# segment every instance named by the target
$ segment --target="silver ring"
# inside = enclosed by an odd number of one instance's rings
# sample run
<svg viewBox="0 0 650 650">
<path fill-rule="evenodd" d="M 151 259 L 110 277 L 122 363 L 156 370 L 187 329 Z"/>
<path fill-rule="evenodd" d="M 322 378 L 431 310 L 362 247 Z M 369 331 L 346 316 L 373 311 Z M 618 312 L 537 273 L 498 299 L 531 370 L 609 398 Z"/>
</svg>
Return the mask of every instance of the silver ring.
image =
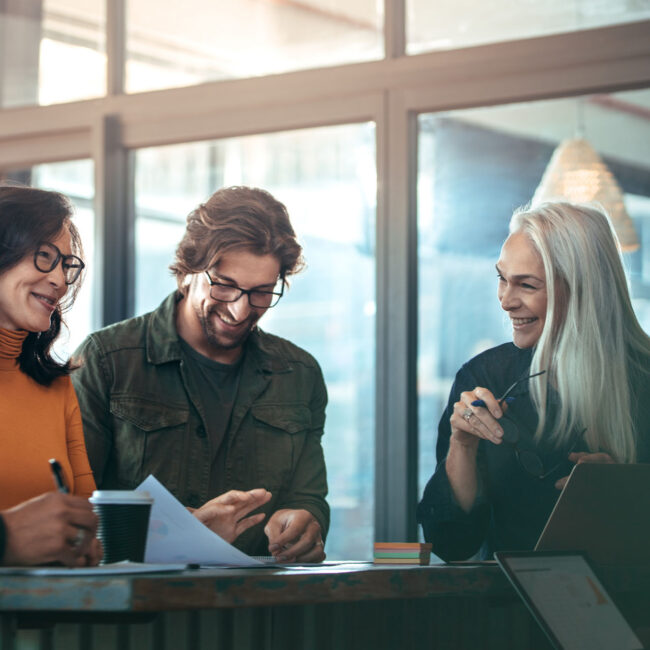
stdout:
<svg viewBox="0 0 650 650">
<path fill-rule="evenodd" d="M 86 538 L 86 533 L 85 529 L 81 528 L 77 528 L 77 533 L 74 539 L 71 544 L 75 548 L 80 548 L 84 542 Z"/>
<path fill-rule="evenodd" d="M 319 546 L 324 547 L 324 543 L 323 540 L 320 540 L 315 543 L 315 546 Z"/>
<path fill-rule="evenodd" d="M 467 407 L 468 408 L 465 408 L 462 414 L 462 417 L 468 422 L 473 414 L 473 410 L 471 408 Z"/>
</svg>

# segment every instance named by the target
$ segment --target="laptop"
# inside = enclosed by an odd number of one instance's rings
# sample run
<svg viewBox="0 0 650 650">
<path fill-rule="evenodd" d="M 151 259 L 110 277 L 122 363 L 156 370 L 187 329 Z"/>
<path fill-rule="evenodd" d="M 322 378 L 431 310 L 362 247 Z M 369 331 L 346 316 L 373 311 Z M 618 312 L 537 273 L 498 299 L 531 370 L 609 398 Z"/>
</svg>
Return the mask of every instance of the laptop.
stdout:
<svg viewBox="0 0 650 650">
<path fill-rule="evenodd" d="M 643 645 L 623 616 L 597 575 L 586 555 L 580 552 L 529 552 L 495 552 L 495 558 L 509 580 L 553 645 L 558 650 L 645 650 Z"/>
<path fill-rule="evenodd" d="M 535 551 L 546 551 L 575 549 L 584 550 L 597 565 L 650 565 L 650 550 L 647 543 L 650 538 L 650 464 L 604 464 L 582 463 L 575 466 L 535 546 Z"/>
</svg>

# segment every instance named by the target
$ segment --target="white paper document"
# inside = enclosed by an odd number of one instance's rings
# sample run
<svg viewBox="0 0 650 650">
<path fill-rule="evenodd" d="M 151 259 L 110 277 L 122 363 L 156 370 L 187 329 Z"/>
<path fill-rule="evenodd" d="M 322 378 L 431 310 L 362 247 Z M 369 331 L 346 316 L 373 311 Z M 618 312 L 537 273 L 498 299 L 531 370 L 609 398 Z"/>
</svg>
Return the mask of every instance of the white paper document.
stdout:
<svg viewBox="0 0 650 650">
<path fill-rule="evenodd" d="M 264 564 L 237 549 L 208 528 L 195 517 L 153 476 L 149 475 L 136 489 L 148 491 L 154 501 L 151 512 L 145 555 L 145 563 L 181 563 L 207 565 L 250 566 L 259 566 Z"/>
</svg>

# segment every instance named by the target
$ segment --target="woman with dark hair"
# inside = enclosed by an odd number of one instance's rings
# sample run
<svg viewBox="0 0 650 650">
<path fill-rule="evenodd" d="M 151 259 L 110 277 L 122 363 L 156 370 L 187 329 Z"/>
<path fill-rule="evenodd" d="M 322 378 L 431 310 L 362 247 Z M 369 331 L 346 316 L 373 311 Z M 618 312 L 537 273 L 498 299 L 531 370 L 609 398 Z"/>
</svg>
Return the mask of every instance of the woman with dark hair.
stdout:
<svg viewBox="0 0 650 650">
<path fill-rule="evenodd" d="M 72 371 L 70 362 L 61 363 L 52 356 L 52 347 L 61 331 L 63 313 L 73 302 L 79 287 L 84 266 L 79 235 L 71 220 L 72 207 L 62 194 L 21 186 L 0 186 L 0 437 L 2 441 L 0 460 L 0 511 L 7 509 L 5 523 L 12 519 L 14 507 L 53 489 L 53 480 L 48 460 L 55 457 L 60 463 L 67 486 L 73 495 L 63 499 L 59 512 L 66 511 L 65 521 L 70 524 L 61 528 L 80 563 L 97 561 L 99 548 L 93 534 L 85 535 L 86 531 L 93 532 L 87 499 L 96 487 L 86 453 L 78 402 L 68 374 Z M 6 539 L 8 546 L 15 546 L 15 540 Z M 79 513 L 67 513 L 71 507 Z M 0 519 L 0 541 L 3 526 Z M 69 548 L 65 560 L 69 564 Z M 4 549 L 0 548 L 0 561 Z"/>
</svg>

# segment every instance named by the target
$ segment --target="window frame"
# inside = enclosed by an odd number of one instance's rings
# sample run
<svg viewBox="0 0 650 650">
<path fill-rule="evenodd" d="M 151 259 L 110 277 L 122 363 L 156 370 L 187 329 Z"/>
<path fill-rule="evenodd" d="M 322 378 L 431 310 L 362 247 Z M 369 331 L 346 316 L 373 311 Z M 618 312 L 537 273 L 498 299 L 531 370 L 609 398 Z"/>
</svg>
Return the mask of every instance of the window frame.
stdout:
<svg viewBox="0 0 650 650">
<path fill-rule="evenodd" d="M 377 180 L 377 247 L 375 540 L 417 540 L 415 505 L 419 497 L 417 484 L 418 406 L 416 379 L 417 347 L 417 114 L 650 87 L 650 20 L 562 34 L 415 55 L 405 56 L 405 0 L 384 0 L 386 27 L 384 31 L 385 58 L 377 61 L 126 95 L 123 91 L 125 0 L 107 0 L 107 95 L 102 98 L 49 106 L 0 110 L 0 170 L 89 157 L 95 164 L 96 261 L 102 285 L 95 321 L 97 328 L 133 314 L 134 244 L 134 202 L 131 151 L 137 148 L 348 123 L 376 122 Z M 264 96 L 263 106 L 250 100 Z"/>
</svg>

